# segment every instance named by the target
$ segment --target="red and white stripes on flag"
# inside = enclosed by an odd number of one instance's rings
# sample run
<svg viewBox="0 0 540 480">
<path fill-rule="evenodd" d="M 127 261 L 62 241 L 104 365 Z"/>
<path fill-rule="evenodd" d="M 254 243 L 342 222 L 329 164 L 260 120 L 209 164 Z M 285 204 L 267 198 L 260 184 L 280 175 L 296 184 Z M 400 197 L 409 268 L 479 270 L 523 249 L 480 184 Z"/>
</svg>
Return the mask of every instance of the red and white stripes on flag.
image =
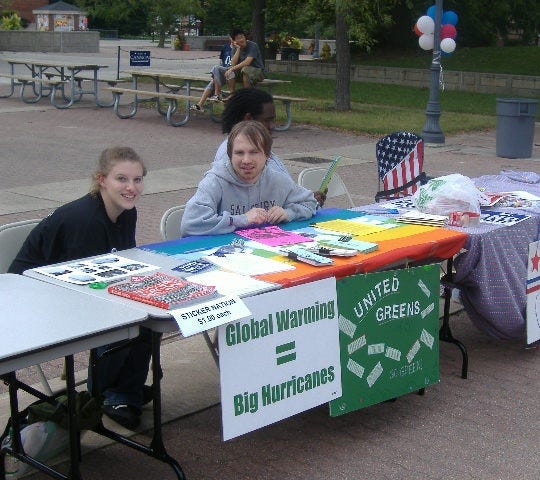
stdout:
<svg viewBox="0 0 540 480">
<path fill-rule="evenodd" d="M 422 172 L 423 154 L 423 141 L 419 140 L 410 152 L 404 156 L 404 158 L 385 174 L 382 180 L 384 190 L 390 190 L 401 186 L 411 181 Z M 411 195 L 418 189 L 418 184 L 414 184 L 402 192 L 403 195 Z"/>
</svg>

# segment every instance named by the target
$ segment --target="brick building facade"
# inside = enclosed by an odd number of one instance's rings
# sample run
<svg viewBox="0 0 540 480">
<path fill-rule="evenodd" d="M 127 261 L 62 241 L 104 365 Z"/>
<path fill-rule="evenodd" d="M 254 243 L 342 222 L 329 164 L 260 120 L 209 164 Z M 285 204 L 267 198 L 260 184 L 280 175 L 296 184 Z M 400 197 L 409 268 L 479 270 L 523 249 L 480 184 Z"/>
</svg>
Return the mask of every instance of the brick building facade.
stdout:
<svg viewBox="0 0 540 480">
<path fill-rule="evenodd" d="M 8 4 L 10 4 L 10 8 L 16 11 L 20 17 L 26 20 L 31 23 L 35 23 L 35 16 L 32 12 L 33 10 L 44 6 L 50 3 L 46 0 L 12 0 Z"/>
</svg>

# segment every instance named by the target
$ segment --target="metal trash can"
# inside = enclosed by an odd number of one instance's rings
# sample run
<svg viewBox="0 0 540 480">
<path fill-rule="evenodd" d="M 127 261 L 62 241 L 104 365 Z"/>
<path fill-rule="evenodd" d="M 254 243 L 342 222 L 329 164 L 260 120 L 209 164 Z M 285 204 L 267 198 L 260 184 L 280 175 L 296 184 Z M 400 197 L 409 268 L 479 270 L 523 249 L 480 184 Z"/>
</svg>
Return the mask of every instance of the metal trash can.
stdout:
<svg viewBox="0 0 540 480">
<path fill-rule="evenodd" d="M 496 98 L 497 127 L 496 134 L 496 155 L 500 157 L 511 158 L 530 158 L 532 154 L 532 149 L 534 137 L 535 118 L 538 101 L 534 99 L 516 98 Z"/>
</svg>

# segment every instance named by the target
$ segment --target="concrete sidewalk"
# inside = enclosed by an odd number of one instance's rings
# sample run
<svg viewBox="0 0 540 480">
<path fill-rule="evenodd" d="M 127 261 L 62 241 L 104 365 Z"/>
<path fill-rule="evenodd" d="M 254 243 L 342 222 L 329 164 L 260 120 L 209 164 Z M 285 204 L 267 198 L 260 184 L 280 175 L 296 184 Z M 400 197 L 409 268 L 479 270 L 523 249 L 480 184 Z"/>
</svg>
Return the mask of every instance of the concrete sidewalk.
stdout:
<svg viewBox="0 0 540 480">
<path fill-rule="evenodd" d="M 464 311 L 453 316 L 454 334 L 469 348 L 470 372 L 468 381 L 460 379 L 460 358 L 457 347 L 441 344 L 441 383 L 428 388 L 425 397 L 412 394 L 337 418 L 330 418 L 327 407 L 320 407 L 227 442 L 221 441 L 220 408 L 215 403 L 219 379 L 207 350 L 196 342 L 174 341 L 164 348 L 164 442 L 169 453 L 181 463 L 189 480 L 238 479 L 406 479 L 505 479 L 537 480 L 540 469 L 540 409 L 538 405 L 540 362 L 538 350 L 525 350 L 522 342 L 501 342 L 475 330 Z M 183 128 L 171 128 L 152 110 L 142 110 L 134 119 L 119 120 L 110 109 L 99 109 L 86 100 L 75 108 L 59 111 L 45 100 L 35 105 L 25 105 L 18 98 L 0 99 L 2 134 L 0 193 L 0 224 L 45 216 L 53 208 L 86 192 L 95 160 L 103 148 L 116 144 L 130 145 L 143 156 L 149 168 L 144 195 L 139 204 L 138 244 L 159 241 L 159 223 L 162 213 L 169 207 L 183 203 L 191 196 L 223 137 L 219 125 L 202 115 L 194 118 Z M 377 188 L 375 145 L 377 138 L 343 133 L 295 124 L 289 132 L 274 132 L 274 151 L 283 158 L 292 175 L 318 161 L 329 162 L 337 153 L 345 156 L 338 169 L 357 205 L 371 203 Z M 449 137 L 443 146 L 426 146 L 425 169 L 431 177 L 457 172 L 473 177 L 506 169 L 540 172 L 540 127 L 537 123 L 533 158 L 511 160 L 495 156 L 495 131 Z M 91 451 L 83 457 L 82 472 L 85 479 L 133 479 L 174 478 L 171 468 L 130 449 L 115 444 Z M 46 364 L 47 375 L 53 379 L 61 374 L 61 361 Z M 87 360 L 84 353 L 77 356 L 77 369 L 84 373 Z M 31 383 L 35 377 L 31 368 L 20 374 Z M 5 398 L 0 402 L 0 411 L 4 420 L 7 413 Z M 148 425 L 150 410 L 146 411 L 143 425 Z M 174 55 L 204 52 L 167 52 Z M 38 473 L 28 478 L 49 478 Z M 334 206 L 346 206 L 344 199 Z M 183 416 L 202 408 L 199 413 Z"/>
</svg>

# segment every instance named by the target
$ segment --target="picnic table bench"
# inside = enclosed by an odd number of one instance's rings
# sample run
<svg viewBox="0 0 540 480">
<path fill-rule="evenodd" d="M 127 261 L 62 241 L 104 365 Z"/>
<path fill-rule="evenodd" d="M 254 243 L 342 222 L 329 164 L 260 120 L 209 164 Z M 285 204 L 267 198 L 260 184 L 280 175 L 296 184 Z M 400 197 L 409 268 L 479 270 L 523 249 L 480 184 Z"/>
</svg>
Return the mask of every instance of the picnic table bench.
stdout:
<svg viewBox="0 0 540 480">
<path fill-rule="evenodd" d="M 183 126 L 190 120 L 190 105 L 199 101 L 201 97 L 192 95 L 192 92 L 200 92 L 205 89 L 201 86 L 197 86 L 193 84 L 208 83 L 209 77 L 197 75 L 186 75 L 176 72 L 152 69 L 130 69 L 122 72 L 131 75 L 132 81 L 132 88 L 111 87 L 106 89 L 112 92 L 114 99 L 114 110 L 117 116 L 123 119 L 133 117 L 137 112 L 139 102 L 154 100 L 159 113 L 167 117 L 168 124 L 172 126 Z M 284 125 L 277 126 L 275 130 L 287 130 L 291 126 L 292 116 L 290 107 L 291 103 L 307 101 L 303 98 L 278 95 L 273 97 L 284 104 L 286 116 L 286 121 Z M 126 113 L 121 111 L 120 101 L 122 94 L 133 94 L 130 111 Z M 256 86 L 268 87 L 270 94 L 272 86 L 288 83 L 291 81 L 272 79 L 265 79 Z M 178 109 L 178 101 L 185 101 L 185 117 L 179 121 L 173 120 L 173 115 Z M 144 79 L 153 83 L 155 87 L 149 89 L 140 85 Z M 219 122 L 221 118 L 213 112 L 213 106 L 211 106 L 211 116 L 214 121 Z M 164 109 L 160 100 L 165 100 L 168 108 Z"/>
<path fill-rule="evenodd" d="M 0 77 L 11 79 L 9 93 L 5 94 L 0 94 L 0 98 L 7 98 L 13 95 L 15 86 L 21 85 L 19 97 L 26 103 L 37 103 L 43 96 L 54 95 L 57 87 L 67 82 L 64 80 L 43 78 L 38 76 L 26 75 L 8 74 L 0 73 Z M 32 97 L 25 96 L 24 92 L 27 86 L 32 86 L 34 96 Z"/>
<path fill-rule="evenodd" d="M 156 101 L 158 112 L 166 116 L 168 124 L 175 127 L 183 125 L 189 121 L 190 113 L 190 102 L 197 102 L 200 98 L 196 96 L 178 94 L 171 92 L 160 92 L 147 90 L 133 89 L 117 87 L 108 87 L 107 90 L 111 91 L 114 98 L 114 111 L 118 117 L 124 119 L 133 117 L 137 113 L 138 105 L 142 101 L 137 97 L 148 97 L 146 101 Z M 120 112 L 120 99 L 123 94 L 131 94 L 135 97 L 131 103 L 131 110 L 127 113 Z M 183 119 L 175 121 L 173 117 L 178 108 L 178 101 L 182 101 L 186 102 L 186 111 Z M 166 112 L 162 110 L 160 99 L 166 100 L 167 106 Z"/>
<path fill-rule="evenodd" d="M 283 125 L 276 125 L 273 129 L 280 131 L 284 131 L 289 129 L 292 123 L 292 119 L 291 106 L 292 103 L 298 103 L 307 101 L 307 99 L 302 97 L 296 97 L 281 95 L 272 95 L 274 102 L 278 101 L 282 103 L 285 110 L 286 120 Z M 208 104 L 212 119 L 217 122 L 221 121 L 220 117 L 214 113 L 213 108 L 214 102 L 209 102 Z M 273 83 L 271 79 L 267 79 L 257 85 L 258 86 L 264 83 L 264 82 L 268 82 L 267 85 L 274 85 L 278 83 Z M 197 87 L 191 86 L 191 91 L 204 91 L 204 87 Z M 230 93 L 229 91 L 223 90 L 224 93 Z M 283 82 L 279 80 L 275 82 Z"/>
<path fill-rule="evenodd" d="M 97 106 L 104 107 L 113 106 L 113 101 L 102 103 L 99 98 L 98 84 L 99 80 L 98 71 L 109 66 L 95 63 L 83 63 L 67 61 L 51 61 L 45 58 L 37 58 L 21 57 L 4 59 L 9 65 L 9 75 L 12 75 L 10 93 L 1 97 L 6 98 L 13 94 L 16 81 L 25 78 L 21 90 L 21 98 L 25 101 L 23 90 L 28 85 L 33 85 L 34 96 L 28 103 L 34 103 L 38 101 L 44 96 L 49 96 L 52 104 L 59 109 L 68 108 L 80 100 L 84 94 L 92 94 L 94 102 Z M 92 89 L 82 89 L 81 82 L 76 81 L 75 77 L 82 78 L 81 72 L 89 72 L 93 74 L 87 78 L 92 82 Z M 23 66 L 30 75 L 18 75 L 15 71 L 15 65 Z M 60 100 L 56 96 L 56 91 L 60 92 Z"/>
</svg>

